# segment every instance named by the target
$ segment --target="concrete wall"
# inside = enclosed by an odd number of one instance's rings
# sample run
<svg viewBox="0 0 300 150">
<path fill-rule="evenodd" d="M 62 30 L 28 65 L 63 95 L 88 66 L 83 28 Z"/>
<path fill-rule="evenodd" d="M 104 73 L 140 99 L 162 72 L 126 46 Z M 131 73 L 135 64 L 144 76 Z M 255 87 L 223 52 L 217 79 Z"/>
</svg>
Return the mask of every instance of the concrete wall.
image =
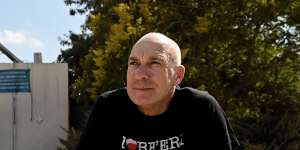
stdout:
<svg viewBox="0 0 300 150">
<path fill-rule="evenodd" d="M 61 129 L 64 128 L 68 129 L 68 68 L 67 64 L 27 64 L 21 63 L 19 64 L 0 64 L 0 70 L 13 69 L 30 69 L 30 76 L 31 92 L 13 93 L 0 93 L 0 150 L 56 150 L 59 144 L 58 138 L 67 138 L 66 133 Z"/>
</svg>

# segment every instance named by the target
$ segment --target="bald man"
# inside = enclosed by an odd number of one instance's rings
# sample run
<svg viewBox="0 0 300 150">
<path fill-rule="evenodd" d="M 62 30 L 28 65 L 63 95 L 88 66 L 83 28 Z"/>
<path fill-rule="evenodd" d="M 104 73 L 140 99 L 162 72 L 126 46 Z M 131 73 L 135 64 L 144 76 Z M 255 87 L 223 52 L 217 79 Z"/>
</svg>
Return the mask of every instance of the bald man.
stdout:
<svg viewBox="0 0 300 150">
<path fill-rule="evenodd" d="M 198 149 L 225 150 L 231 150 L 233 145 L 238 145 L 238 142 L 222 109 L 216 100 L 206 92 L 200 91 L 190 87 L 180 88 L 178 86 L 183 79 L 185 72 L 185 68 L 181 63 L 181 56 L 180 49 L 176 42 L 161 33 L 152 32 L 145 35 L 138 40 L 133 47 L 128 59 L 127 80 L 127 87 L 104 93 L 98 98 L 85 130 L 82 135 L 78 146 L 78 150 L 89 150 L 91 149 L 104 150 L 193 150 Z"/>
</svg>

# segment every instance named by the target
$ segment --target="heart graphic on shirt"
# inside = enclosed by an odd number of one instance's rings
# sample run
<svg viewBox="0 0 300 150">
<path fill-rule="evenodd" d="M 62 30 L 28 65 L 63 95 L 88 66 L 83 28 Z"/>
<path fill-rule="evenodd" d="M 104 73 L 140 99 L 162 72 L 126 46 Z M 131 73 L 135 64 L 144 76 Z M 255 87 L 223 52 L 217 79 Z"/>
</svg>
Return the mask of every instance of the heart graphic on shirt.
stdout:
<svg viewBox="0 0 300 150">
<path fill-rule="evenodd" d="M 126 142 L 128 150 L 136 150 L 137 148 L 137 142 L 135 140 L 131 139 L 127 139 Z"/>
<path fill-rule="evenodd" d="M 128 150 L 136 150 L 137 146 L 136 144 L 128 144 L 127 147 L 128 145 Z"/>
</svg>

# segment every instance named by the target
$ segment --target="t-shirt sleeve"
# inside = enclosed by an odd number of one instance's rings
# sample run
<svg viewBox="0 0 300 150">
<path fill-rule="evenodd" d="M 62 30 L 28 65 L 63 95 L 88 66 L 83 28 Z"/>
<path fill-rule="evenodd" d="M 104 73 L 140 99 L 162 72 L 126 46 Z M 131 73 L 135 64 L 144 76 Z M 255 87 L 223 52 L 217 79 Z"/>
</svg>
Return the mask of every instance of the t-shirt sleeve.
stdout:
<svg viewBox="0 0 300 150">
<path fill-rule="evenodd" d="M 99 142 L 100 136 L 97 131 L 100 129 L 104 128 L 103 126 L 105 125 L 101 124 L 99 118 L 103 119 L 104 115 L 104 110 L 105 106 L 104 105 L 105 97 L 101 96 L 99 96 L 95 105 L 94 106 L 90 115 L 87 123 L 86 126 L 81 135 L 80 140 L 77 146 L 77 150 L 83 150 L 92 149 L 97 145 L 97 142 Z M 98 144 L 102 144 L 100 143 L 98 143 Z"/>
<path fill-rule="evenodd" d="M 238 141 L 232 128 L 227 117 L 226 117 L 225 113 L 221 107 L 218 103 L 214 98 L 210 96 L 211 101 L 210 108 L 211 114 L 211 118 L 209 123 L 212 127 L 211 134 L 210 138 L 212 150 L 213 149 L 232 150 L 239 145 Z"/>
</svg>

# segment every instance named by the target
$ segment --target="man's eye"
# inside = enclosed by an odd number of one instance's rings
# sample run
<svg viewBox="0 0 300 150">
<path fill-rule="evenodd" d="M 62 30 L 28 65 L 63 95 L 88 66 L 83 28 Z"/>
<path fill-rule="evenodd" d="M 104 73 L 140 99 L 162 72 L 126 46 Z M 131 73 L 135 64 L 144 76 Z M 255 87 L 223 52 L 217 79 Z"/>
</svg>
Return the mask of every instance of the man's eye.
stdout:
<svg viewBox="0 0 300 150">
<path fill-rule="evenodd" d="M 152 64 L 156 64 L 160 65 L 161 63 L 157 61 L 153 61 L 153 62 L 150 63 Z"/>
<path fill-rule="evenodd" d="M 138 65 L 138 63 L 136 62 L 129 62 L 129 65 Z"/>
</svg>

